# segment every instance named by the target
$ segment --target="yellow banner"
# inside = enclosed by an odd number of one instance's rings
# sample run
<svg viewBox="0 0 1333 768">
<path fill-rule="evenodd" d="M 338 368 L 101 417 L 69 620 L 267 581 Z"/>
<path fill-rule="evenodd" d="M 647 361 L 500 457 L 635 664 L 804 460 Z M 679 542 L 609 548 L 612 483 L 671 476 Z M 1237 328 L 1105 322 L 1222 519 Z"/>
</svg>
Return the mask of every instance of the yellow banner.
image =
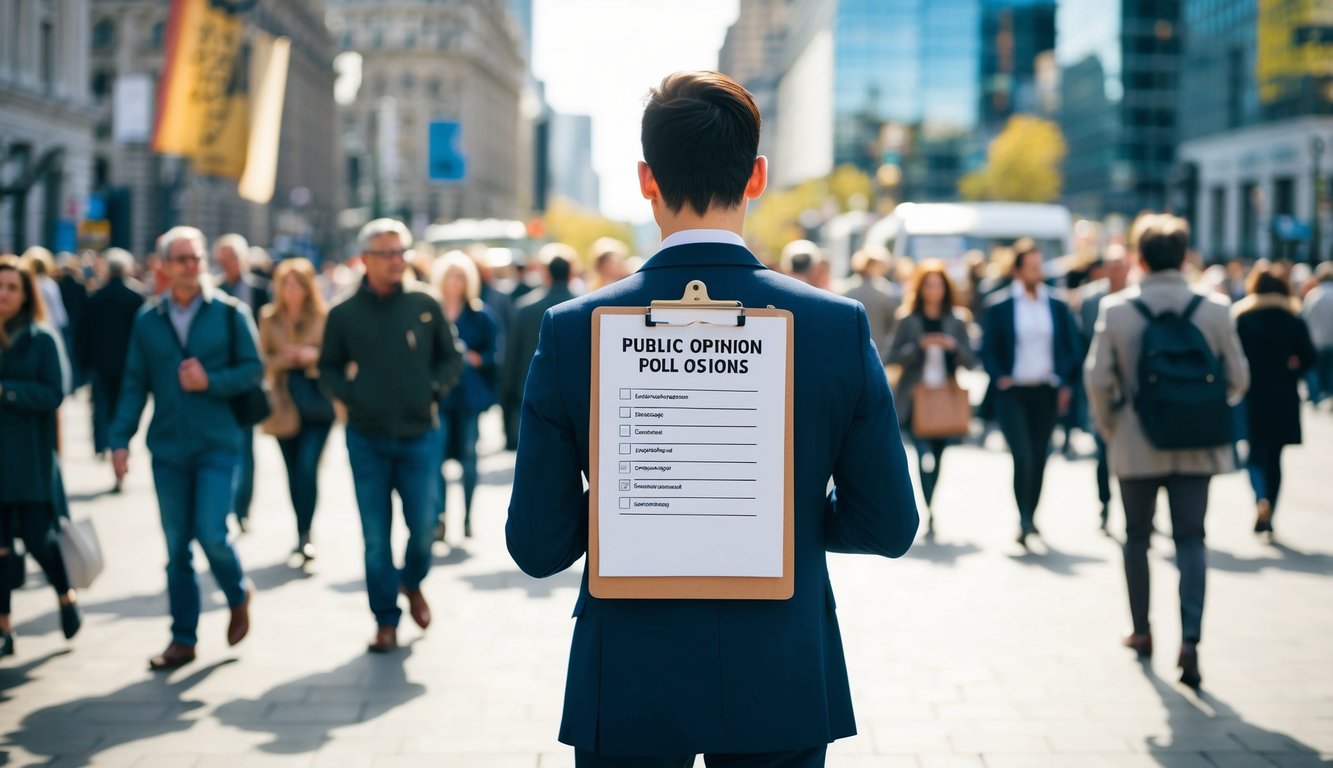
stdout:
<svg viewBox="0 0 1333 768">
<path fill-rule="evenodd" d="M 1333 4 L 1326 0 L 1259 0 L 1258 45 L 1256 68 L 1261 103 L 1268 104 L 1300 97 L 1303 79 L 1333 76 L 1333 44 L 1327 40 L 1326 31 L 1333 28 Z"/>
<path fill-rule="evenodd" d="M 238 57 L 244 30 L 241 17 L 217 8 L 208 0 L 171 0 L 165 60 L 159 84 L 159 100 L 153 148 L 156 152 L 194 157 L 202 172 L 239 177 L 244 168 L 248 120 L 245 108 L 245 70 Z"/>
</svg>

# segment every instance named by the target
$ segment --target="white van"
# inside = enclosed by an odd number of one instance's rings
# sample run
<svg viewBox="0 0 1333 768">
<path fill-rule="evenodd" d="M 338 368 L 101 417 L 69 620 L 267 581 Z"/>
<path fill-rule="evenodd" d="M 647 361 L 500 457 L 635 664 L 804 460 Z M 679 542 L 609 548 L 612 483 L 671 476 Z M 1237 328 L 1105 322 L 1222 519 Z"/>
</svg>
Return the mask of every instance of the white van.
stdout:
<svg viewBox="0 0 1333 768">
<path fill-rule="evenodd" d="M 1046 204 L 988 202 L 984 203 L 904 203 L 897 206 L 893 214 L 878 221 L 866 232 L 865 243 L 869 246 L 878 245 L 888 248 L 895 257 L 916 260 L 939 259 L 945 262 L 951 274 L 962 274 L 964 254 L 977 249 L 988 257 L 993 249 L 1010 245 L 1021 237 L 1033 238 L 1048 262 L 1074 252 L 1072 217 L 1068 209 L 1060 205 Z"/>
</svg>

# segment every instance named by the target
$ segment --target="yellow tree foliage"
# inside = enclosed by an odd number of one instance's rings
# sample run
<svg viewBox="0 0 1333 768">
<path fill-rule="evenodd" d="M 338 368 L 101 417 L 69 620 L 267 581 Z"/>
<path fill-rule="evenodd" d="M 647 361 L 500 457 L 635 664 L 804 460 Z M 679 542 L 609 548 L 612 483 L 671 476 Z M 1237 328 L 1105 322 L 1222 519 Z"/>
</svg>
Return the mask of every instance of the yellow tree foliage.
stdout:
<svg viewBox="0 0 1333 768">
<path fill-rule="evenodd" d="M 800 223 L 801 215 L 808 211 L 821 212 L 829 201 L 834 201 L 839 212 L 848 211 L 853 200 L 868 200 L 873 192 L 873 183 L 869 175 L 851 165 L 844 165 L 835 169 L 826 177 L 808 180 L 790 189 L 782 190 L 770 187 L 749 211 L 745 225 L 746 237 L 765 255 L 775 258 L 785 245 L 804 236 Z"/>
<path fill-rule="evenodd" d="M 1061 167 L 1068 149 L 1058 125 L 1051 121 L 1028 115 L 1016 115 L 1010 119 L 1003 130 L 989 145 L 985 167 L 964 177 L 959 183 L 959 192 L 965 199 L 1022 202 L 1051 202 L 1059 197 L 1063 184 Z"/>
<path fill-rule="evenodd" d="M 625 223 L 608 219 L 595 212 L 581 208 L 571 200 L 564 198 L 556 198 L 549 205 L 544 217 L 547 236 L 552 240 L 564 243 L 574 248 L 586 263 L 592 244 L 602 237 L 609 237 L 624 242 L 629 249 L 633 251 L 634 235 L 632 227 Z"/>
</svg>

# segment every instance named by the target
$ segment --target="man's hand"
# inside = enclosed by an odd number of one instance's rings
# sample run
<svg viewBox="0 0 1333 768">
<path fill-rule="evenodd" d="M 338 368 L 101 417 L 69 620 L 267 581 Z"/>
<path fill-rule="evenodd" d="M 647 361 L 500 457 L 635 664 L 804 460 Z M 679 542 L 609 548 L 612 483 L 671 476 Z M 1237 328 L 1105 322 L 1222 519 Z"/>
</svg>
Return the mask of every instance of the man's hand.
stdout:
<svg viewBox="0 0 1333 768">
<path fill-rule="evenodd" d="M 118 481 L 123 479 L 127 475 L 129 467 L 128 463 L 129 459 L 129 453 L 128 449 L 116 449 L 113 453 L 112 459 L 115 476 Z"/>
<path fill-rule="evenodd" d="M 182 362 L 178 370 L 178 377 L 182 389 L 187 392 L 202 392 L 207 390 L 209 383 L 208 375 L 197 358 L 190 358 Z"/>
<path fill-rule="evenodd" d="M 319 351 L 316 347 L 307 345 L 297 348 L 295 354 L 295 361 L 301 368 L 308 368 L 317 364 L 319 357 Z"/>
<path fill-rule="evenodd" d="M 1012 377 L 1005 376 L 998 379 L 996 383 L 997 386 L 1001 391 L 1009 389 L 1013 385 L 1013 381 Z"/>
<path fill-rule="evenodd" d="M 1058 390 L 1057 403 L 1057 410 L 1059 414 L 1065 414 L 1069 409 L 1072 399 L 1072 392 L 1070 388 L 1066 387 L 1062 387 Z"/>
<path fill-rule="evenodd" d="M 474 351 L 470 350 L 465 353 L 465 358 L 472 367 L 477 368 L 481 367 L 482 363 L 482 358 L 480 354 Z"/>
</svg>

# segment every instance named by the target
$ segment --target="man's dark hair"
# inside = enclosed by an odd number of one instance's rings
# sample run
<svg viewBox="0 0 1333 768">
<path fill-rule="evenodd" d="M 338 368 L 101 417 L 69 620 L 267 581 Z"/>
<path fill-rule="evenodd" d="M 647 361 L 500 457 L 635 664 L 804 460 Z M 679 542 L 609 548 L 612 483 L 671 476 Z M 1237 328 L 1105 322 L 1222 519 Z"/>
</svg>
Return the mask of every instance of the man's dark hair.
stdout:
<svg viewBox="0 0 1333 768">
<path fill-rule="evenodd" d="M 741 204 L 757 157 L 761 123 L 760 113 L 750 93 L 726 75 L 710 71 L 676 73 L 665 78 L 659 87 L 652 90 L 642 118 L 641 139 L 644 158 L 658 184 L 666 204 L 672 212 L 679 212 L 686 203 L 701 216 L 713 205 L 730 208 Z"/>
<path fill-rule="evenodd" d="M 1259 263 L 1251 272 L 1246 281 L 1247 293 L 1252 295 L 1273 294 L 1281 296 L 1290 296 L 1292 292 L 1289 284 L 1272 264 Z"/>
<path fill-rule="evenodd" d="M 1011 279 L 1017 279 L 1017 275 L 1023 265 L 1025 258 L 1031 254 L 1037 254 L 1038 258 L 1042 258 L 1040 250 L 1035 240 L 1028 237 L 1018 239 L 1013 245 L 1012 248 L 1013 259 L 1010 265 L 1009 275 Z"/>
<path fill-rule="evenodd" d="M 1168 214 L 1141 216 L 1135 227 L 1137 231 L 1137 247 L 1143 261 L 1151 272 L 1157 272 L 1180 269 L 1184 262 L 1189 244 L 1190 232 L 1188 223 L 1184 219 Z"/>
<path fill-rule="evenodd" d="M 570 277 L 571 267 L 570 262 L 561 256 L 552 256 L 547 263 L 546 266 L 551 279 L 555 283 L 567 283 Z"/>
</svg>

